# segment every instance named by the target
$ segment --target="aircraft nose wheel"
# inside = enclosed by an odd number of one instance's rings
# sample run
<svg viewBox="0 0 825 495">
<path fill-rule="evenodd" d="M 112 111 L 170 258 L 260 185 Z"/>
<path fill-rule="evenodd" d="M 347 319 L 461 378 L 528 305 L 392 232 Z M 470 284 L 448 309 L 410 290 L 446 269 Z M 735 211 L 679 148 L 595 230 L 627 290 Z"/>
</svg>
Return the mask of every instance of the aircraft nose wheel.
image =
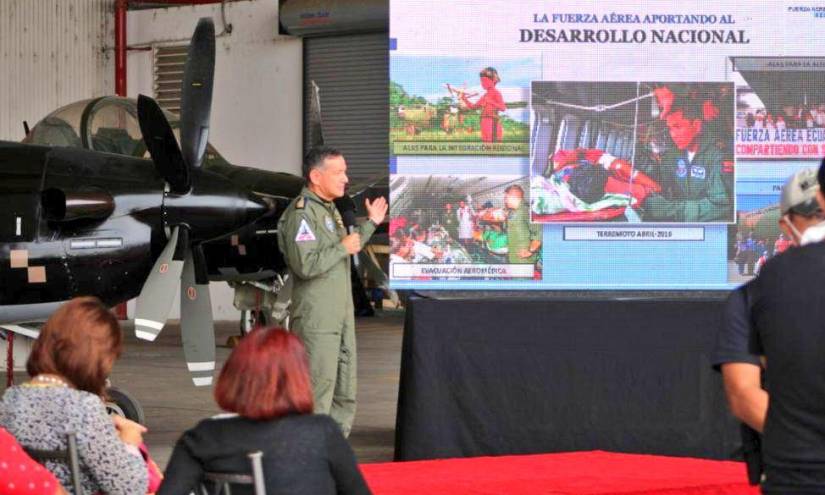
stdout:
<svg viewBox="0 0 825 495">
<path fill-rule="evenodd" d="M 115 387 L 111 387 L 106 390 L 108 398 L 105 404 L 108 414 L 117 414 L 128 419 L 145 425 L 145 415 L 140 403 L 124 391 Z"/>
</svg>

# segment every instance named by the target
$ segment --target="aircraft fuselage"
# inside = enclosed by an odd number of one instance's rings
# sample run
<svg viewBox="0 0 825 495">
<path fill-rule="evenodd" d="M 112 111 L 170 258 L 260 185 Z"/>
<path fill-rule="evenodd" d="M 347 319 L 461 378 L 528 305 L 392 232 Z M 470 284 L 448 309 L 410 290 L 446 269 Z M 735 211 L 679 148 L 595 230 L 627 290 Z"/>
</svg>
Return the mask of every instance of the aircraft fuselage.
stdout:
<svg viewBox="0 0 825 495">
<path fill-rule="evenodd" d="M 138 295 L 154 262 L 165 244 L 171 225 L 187 226 L 191 241 L 204 245 L 210 280 L 267 279 L 285 267 L 276 243 L 277 220 L 291 198 L 299 193 L 302 181 L 296 176 L 227 165 L 198 170 L 194 177 L 191 191 L 181 195 L 170 192 L 150 160 L 66 147 L 49 147 L 0 141 L 0 260 L 0 323 L 23 321 L 48 315 L 58 303 L 77 296 L 94 295 L 111 305 L 128 300 Z M 260 197 L 269 198 L 269 212 L 260 218 Z"/>
<path fill-rule="evenodd" d="M 147 160 L 71 148 L 49 147 L 0 142 L 0 171 L 4 179 L 0 184 L 0 277 L 4 282 L 0 287 L 0 322 L 4 321 L 4 306 L 36 304 L 63 301 L 75 296 L 93 294 L 110 304 L 136 296 L 154 260 L 152 241 L 163 235 L 162 214 L 164 183 Z"/>
</svg>

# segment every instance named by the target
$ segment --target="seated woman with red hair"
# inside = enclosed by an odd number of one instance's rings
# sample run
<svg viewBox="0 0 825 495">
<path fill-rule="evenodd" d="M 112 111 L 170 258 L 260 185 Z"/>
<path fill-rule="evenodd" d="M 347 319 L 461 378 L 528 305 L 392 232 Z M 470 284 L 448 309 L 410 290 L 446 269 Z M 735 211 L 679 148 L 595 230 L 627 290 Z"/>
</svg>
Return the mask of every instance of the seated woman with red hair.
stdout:
<svg viewBox="0 0 825 495">
<path fill-rule="evenodd" d="M 176 444 L 158 495 L 188 494 L 197 488 L 205 472 L 250 473 L 251 468 L 247 453 L 261 451 L 267 494 L 313 495 L 336 494 L 366 494 L 370 492 L 357 466 L 354 455 L 336 423 L 329 416 L 312 414 L 313 402 L 306 352 L 299 338 L 281 329 L 255 329 L 243 339 L 230 355 L 218 378 L 214 393 L 218 405 L 229 413 L 205 420 L 183 434 Z M 251 493 L 251 487 L 233 487 L 233 493 Z"/>
</svg>

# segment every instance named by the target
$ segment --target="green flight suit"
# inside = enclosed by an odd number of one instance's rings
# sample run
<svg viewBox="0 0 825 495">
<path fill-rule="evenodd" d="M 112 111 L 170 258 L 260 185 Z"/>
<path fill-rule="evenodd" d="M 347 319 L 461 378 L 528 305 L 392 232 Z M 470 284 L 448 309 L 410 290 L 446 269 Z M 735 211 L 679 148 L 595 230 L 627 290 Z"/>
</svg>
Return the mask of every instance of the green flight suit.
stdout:
<svg viewBox="0 0 825 495">
<path fill-rule="evenodd" d="M 291 330 L 302 338 L 309 357 L 316 413 L 328 414 L 340 425 L 345 437 L 350 433 L 356 409 L 356 372 L 357 368 L 354 317 L 350 275 L 350 257 L 340 241 L 347 233 L 334 203 L 324 201 L 305 187 L 299 196 L 292 201 L 278 222 L 278 242 L 293 279 Z M 376 229 L 370 220 L 359 227 L 362 248 Z"/>
<path fill-rule="evenodd" d="M 458 221 L 455 212 L 451 210 L 447 213 L 445 209 L 444 218 L 442 224 L 452 240 L 458 241 Z"/>
<path fill-rule="evenodd" d="M 733 217 L 730 189 L 723 173 L 723 153 L 716 145 L 713 139 L 705 138 L 701 142 L 700 148 L 690 162 L 684 150 L 672 149 L 662 157 L 659 173 L 653 176 L 662 187 L 661 195 L 657 194 L 652 195 L 644 202 L 644 220 L 687 222 L 711 222 L 732 221 Z"/>
<path fill-rule="evenodd" d="M 508 247 L 508 261 L 512 264 L 532 264 L 536 263 L 537 257 L 537 252 L 527 258 L 521 258 L 518 253 L 523 249 L 529 249 L 532 241 L 541 241 L 541 235 L 540 225 L 530 223 L 530 213 L 528 208 L 527 201 L 523 200 L 519 208 L 509 211 L 505 225 Z"/>
</svg>

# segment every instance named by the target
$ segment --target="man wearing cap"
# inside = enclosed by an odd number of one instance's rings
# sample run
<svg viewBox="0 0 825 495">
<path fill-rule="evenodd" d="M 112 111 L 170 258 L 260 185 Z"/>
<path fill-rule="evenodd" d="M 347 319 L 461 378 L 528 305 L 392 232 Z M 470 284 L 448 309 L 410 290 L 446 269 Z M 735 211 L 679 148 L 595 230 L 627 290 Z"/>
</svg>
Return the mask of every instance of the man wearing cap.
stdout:
<svg viewBox="0 0 825 495">
<path fill-rule="evenodd" d="M 727 306 L 725 323 L 720 334 L 714 364 L 722 368 L 727 394 L 734 414 L 758 431 L 764 431 L 763 449 L 764 473 L 762 489 L 764 494 L 825 493 L 825 409 L 822 399 L 825 395 L 825 296 L 825 243 L 820 242 L 822 235 L 805 234 L 821 222 L 812 195 L 821 210 L 825 201 L 811 170 L 803 170 L 794 175 L 786 184 L 782 194 L 780 226 L 801 245 L 771 259 L 756 279 L 732 294 Z M 770 394 L 761 389 L 760 373 L 770 386 Z M 825 177 L 824 167 L 818 173 L 819 182 Z M 760 372 L 760 355 L 766 367 Z"/>
<path fill-rule="evenodd" d="M 794 245 L 803 245 L 823 240 L 825 236 L 825 223 L 823 223 L 823 213 L 816 199 L 819 188 L 816 169 L 808 168 L 799 171 L 788 180 L 782 190 L 780 205 L 781 215 L 779 225 L 784 233 Z"/>
<path fill-rule="evenodd" d="M 750 284 L 745 284 L 730 294 L 726 305 L 722 327 L 717 336 L 717 344 L 713 361 L 714 369 L 722 372 L 728 401 L 735 416 L 761 433 L 767 407 L 767 393 L 762 389 L 760 381 L 761 371 L 760 355 L 753 352 L 753 342 L 748 342 L 753 331 L 748 318 L 749 313 L 748 294 Z M 819 188 L 815 169 L 802 169 L 788 179 L 782 189 L 780 205 L 782 216 L 779 221 L 779 226 L 785 233 L 793 246 L 805 245 L 825 239 L 825 225 L 822 211 L 816 199 Z"/>
</svg>

